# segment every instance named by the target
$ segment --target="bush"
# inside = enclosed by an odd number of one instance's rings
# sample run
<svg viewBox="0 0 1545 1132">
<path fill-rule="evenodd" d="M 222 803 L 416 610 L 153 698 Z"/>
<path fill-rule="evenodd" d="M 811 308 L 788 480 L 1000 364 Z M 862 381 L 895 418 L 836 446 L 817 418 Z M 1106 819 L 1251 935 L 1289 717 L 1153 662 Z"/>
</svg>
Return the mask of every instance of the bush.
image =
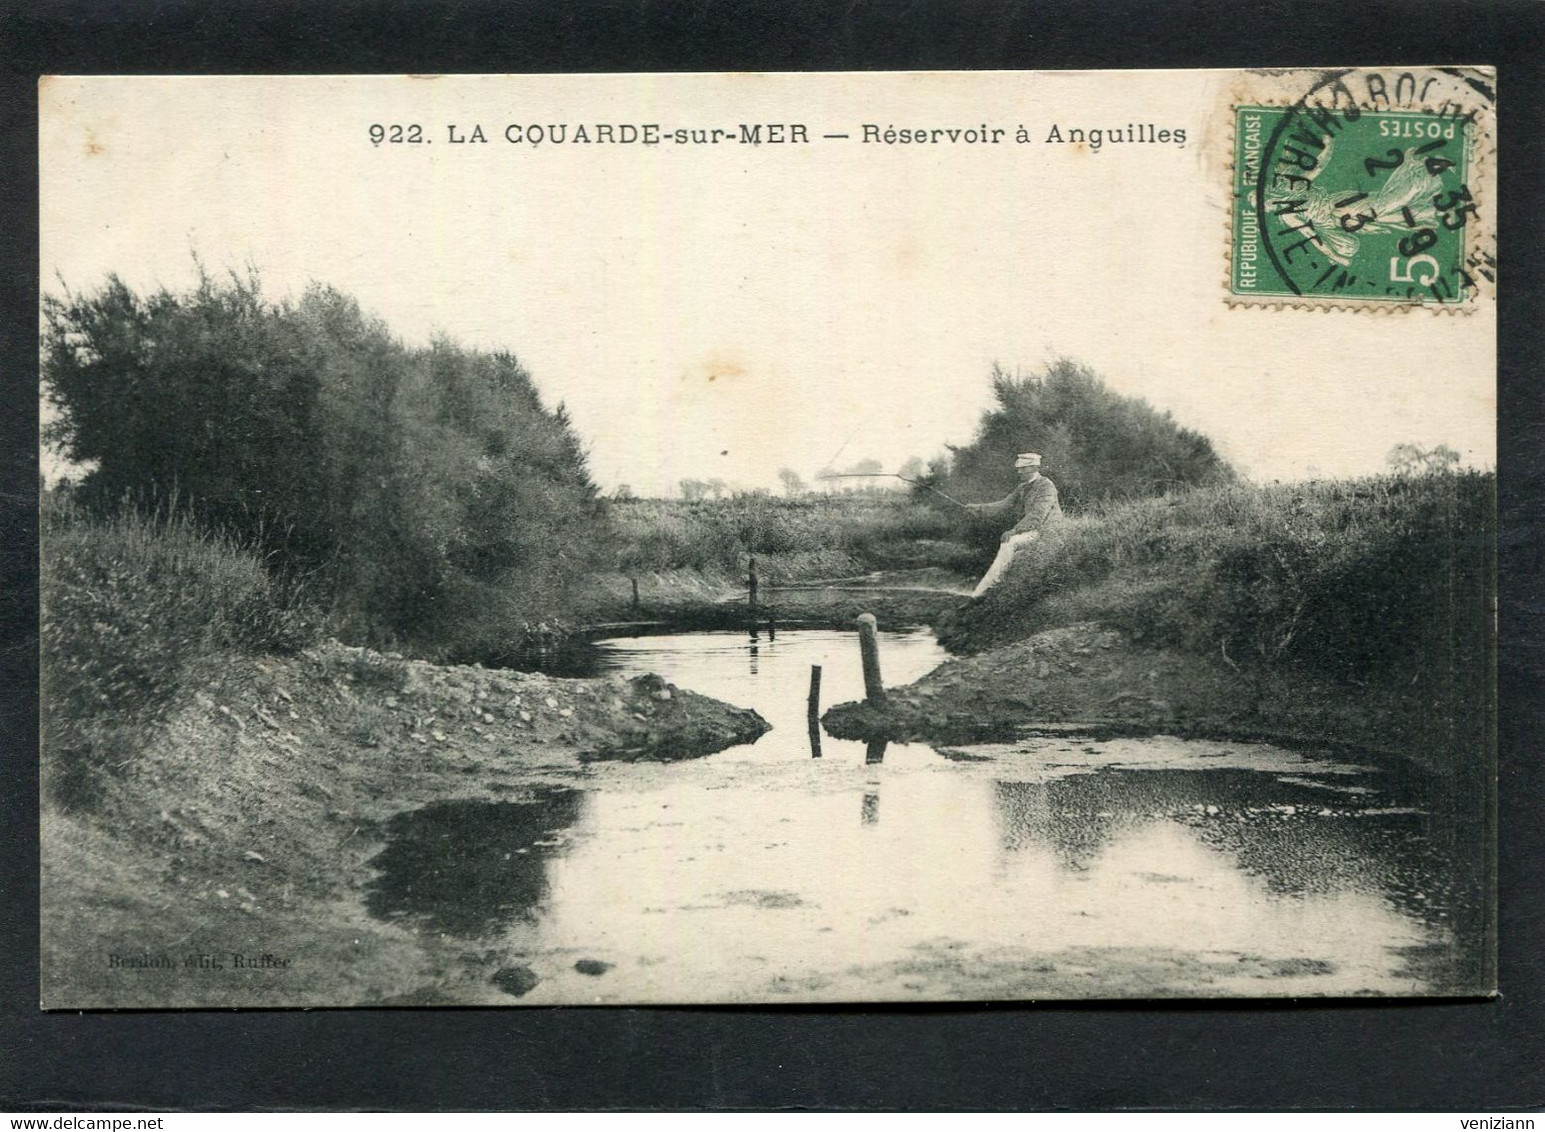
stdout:
<svg viewBox="0 0 1545 1132">
<path fill-rule="evenodd" d="M 1045 457 L 1047 475 L 1057 486 L 1065 509 L 1083 511 L 1105 501 L 1126 501 L 1165 494 L 1195 486 L 1230 482 L 1235 476 L 1205 436 L 1180 426 L 1142 400 L 1115 393 L 1089 368 L 1062 358 L 1038 374 L 1011 374 L 995 365 L 991 376 L 997 406 L 984 414 L 971 445 L 952 448 L 950 461 L 931 470 L 931 481 L 944 481 L 950 494 L 977 501 L 1001 498 L 1016 485 L 1013 458 L 1020 451 L 1035 450 Z"/>
<path fill-rule="evenodd" d="M 42 707 L 45 749 L 44 788 L 51 799 L 68 804 L 89 802 L 103 775 L 132 760 L 133 752 L 175 704 L 197 665 L 223 653 L 292 653 L 318 637 L 320 619 L 296 586 L 273 577 L 255 553 L 230 536 L 204 532 L 173 508 L 151 514 L 128 509 L 108 519 L 94 519 L 57 491 L 46 494 L 41 529 L 47 550 L 41 570 Z"/>
<path fill-rule="evenodd" d="M 525 618 L 551 613 L 569 578 L 595 561 L 601 510 L 582 449 L 561 406 L 551 412 L 542 405 L 529 375 L 511 354 L 467 351 L 446 340 L 410 349 L 338 291 L 314 285 L 297 301 L 267 302 L 255 278 L 218 282 L 204 275 L 192 291 L 139 296 L 114 277 L 96 295 L 45 297 L 43 380 L 58 417 L 47 435 L 69 458 L 92 465 L 81 486 L 82 500 L 105 515 L 127 495 L 144 501 L 178 497 L 194 522 L 262 548 L 266 564 L 311 579 L 328 601 L 342 635 L 376 644 L 407 643 L 431 654 L 458 651 L 465 641 L 501 631 L 487 622 L 495 607 L 514 636 Z"/>
</svg>

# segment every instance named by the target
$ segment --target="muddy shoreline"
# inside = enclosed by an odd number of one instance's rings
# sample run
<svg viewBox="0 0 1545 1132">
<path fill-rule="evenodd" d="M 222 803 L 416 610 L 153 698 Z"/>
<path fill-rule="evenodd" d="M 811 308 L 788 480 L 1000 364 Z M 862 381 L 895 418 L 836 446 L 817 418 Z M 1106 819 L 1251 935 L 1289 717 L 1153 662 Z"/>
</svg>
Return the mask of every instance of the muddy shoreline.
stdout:
<svg viewBox="0 0 1545 1132">
<path fill-rule="evenodd" d="M 47 1008 L 134 1006 L 287 1006 L 385 1003 L 434 997 L 486 974 L 486 957 L 468 957 L 463 946 L 375 919 L 367 907 L 367 891 L 388 822 L 400 813 L 442 800 L 521 801 L 544 787 L 572 784 L 597 762 L 693 758 L 757 738 L 769 727 L 758 714 L 668 684 L 658 677 L 558 679 L 535 673 L 434 665 L 331 643 L 292 658 L 221 657 L 187 701 L 84 810 L 45 807 L 41 820 L 43 1003 Z"/>
<path fill-rule="evenodd" d="M 911 685 L 888 688 L 884 707 L 852 701 L 831 706 L 821 718 L 828 733 L 841 738 L 958 743 L 1002 741 L 1041 727 L 1074 727 L 1091 734 L 1140 735 L 1161 733 L 1186 738 L 1239 740 L 1350 750 L 1412 760 L 1431 769 L 1457 772 L 1478 766 L 1474 751 L 1452 749 L 1438 742 L 1422 745 L 1407 740 L 1415 705 L 1286 671 L 1244 671 L 1173 650 L 1147 647 L 1098 622 L 1084 622 L 1037 633 L 1026 640 L 948 661 Z"/>
</svg>

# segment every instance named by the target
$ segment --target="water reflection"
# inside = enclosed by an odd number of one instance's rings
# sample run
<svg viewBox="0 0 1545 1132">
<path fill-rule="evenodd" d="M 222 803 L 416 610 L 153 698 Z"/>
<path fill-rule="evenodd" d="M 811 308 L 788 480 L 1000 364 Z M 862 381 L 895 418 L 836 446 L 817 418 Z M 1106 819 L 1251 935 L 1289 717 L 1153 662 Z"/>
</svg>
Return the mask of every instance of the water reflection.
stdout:
<svg viewBox="0 0 1545 1132">
<path fill-rule="evenodd" d="M 387 845 L 372 863 L 381 873 L 366 894 L 366 907 L 380 918 L 410 917 L 422 920 L 433 930 L 466 937 L 486 935 L 520 919 L 533 921 L 549 891 L 547 859 L 564 844 L 564 835 L 582 814 L 584 795 L 576 790 L 555 787 L 535 789 L 529 800 L 506 802 L 448 801 L 397 815 L 386 825 Z"/>
<path fill-rule="evenodd" d="M 1054 738 L 942 755 L 922 745 L 834 741 L 806 713 L 811 662 L 825 664 L 828 703 L 863 695 L 853 634 L 787 633 L 776 647 L 755 648 L 738 632 L 601 646 L 616 672 L 646 671 L 763 712 L 776 728 L 755 745 L 666 766 L 598 765 L 588 769 L 587 793 L 544 791 L 525 804 L 441 806 L 393 822 L 370 907 L 377 915 L 408 914 L 439 930 L 475 937 L 506 929 L 542 979 L 531 1001 L 729 1001 L 790 995 L 807 999 L 1184 994 L 1351 994 L 1461 990 L 1482 985 L 1486 914 L 1477 795 L 1448 805 L 1441 784 L 1256 746 Z M 886 642 L 898 683 L 932 662 L 927 638 Z M 601 979 L 572 974 L 575 952 L 613 965 Z"/>
<path fill-rule="evenodd" d="M 1454 946 L 1447 928 L 1392 902 L 1374 872 L 1342 869 L 1324 885 L 1286 893 L 1170 805 L 1196 795 L 1218 797 L 1217 784 L 1187 788 L 1159 783 L 1187 772 L 1120 772 L 1016 782 L 992 764 L 823 764 L 804 759 L 783 775 L 700 765 L 673 767 L 670 788 L 597 792 L 570 852 L 549 861 L 551 894 L 537 928 L 552 949 L 612 947 L 607 962 L 637 958 L 636 978 L 614 982 L 622 997 L 710 1000 L 750 995 L 776 975 L 814 979 L 826 997 L 910 996 L 901 974 L 924 971 L 941 994 L 994 991 L 971 980 L 1005 962 L 1003 978 L 1022 979 L 1045 957 L 1087 952 L 1085 993 L 1143 994 L 1146 985 L 1121 982 L 1130 963 L 1157 962 L 1167 973 L 1166 993 L 1228 994 L 1411 992 L 1433 984 Z M 1336 828 L 1329 817 L 1299 827 L 1311 842 Z M 947 948 L 948 962 L 919 965 L 918 949 Z M 1417 975 L 1407 953 L 1423 955 L 1429 969 Z M 1243 825 L 1237 835 L 1247 842 L 1259 834 Z"/>
<path fill-rule="evenodd" d="M 1034 848 L 1049 850 L 1065 870 L 1084 870 L 1119 829 L 1132 826 L 1140 816 L 1151 811 L 1149 801 L 1128 776 L 1096 774 L 1073 776 L 1038 782 L 999 781 L 994 783 L 994 797 L 1003 849 L 1010 852 Z M 1127 792 L 1112 788 L 1119 780 L 1127 787 Z"/>
<path fill-rule="evenodd" d="M 861 807 L 860 818 L 862 825 L 874 825 L 878 823 L 879 817 L 879 796 L 877 792 L 866 791 L 863 795 Z"/>
<path fill-rule="evenodd" d="M 1383 886 L 1396 901 L 1425 855 L 1418 848 L 1447 841 L 1439 818 L 1420 808 L 1431 796 L 1373 771 L 1361 777 L 1355 795 L 1256 772 L 1202 769 L 1187 771 L 1106 770 L 1035 781 L 994 781 L 993 788 L 995 819 L 1004 852 L 1047 847 L 1069 868 L 1086 868 L 1104 844 L 1123 831 L 1155 821 L 1177 822 L 1191 829 L 1201 842 L 1228 853 L 1244 869 L 1261 878 L 1273 893 L 1298 896 L 1353 887 Z M 1437 871 L 1436 861 L 1426 861 L 1422 871 Z"/>
</svg>

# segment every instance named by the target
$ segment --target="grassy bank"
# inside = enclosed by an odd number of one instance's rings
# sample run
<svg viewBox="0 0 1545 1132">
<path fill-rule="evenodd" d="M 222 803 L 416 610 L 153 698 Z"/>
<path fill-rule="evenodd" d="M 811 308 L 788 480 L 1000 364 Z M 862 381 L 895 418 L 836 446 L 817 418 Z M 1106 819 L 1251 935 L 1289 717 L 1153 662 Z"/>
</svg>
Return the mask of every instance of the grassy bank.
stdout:
<svg viewBox="0 0 1545 1132">
<path fill-rule="evenodd" d="M 610 517 L 619 548 L 618 569 L 646 571 L 693 570 L 706 575 L 734 575 L 743 572 L 748 558 L 756 555 L 761 572 L 770 579 L 789 581 L 841 576 L 846 571 L 921 565 L 946 565 L 959 553 L 960 526 L 953 515 L 905 496 L 832 495 L 778 498 L 758 493 L 742 493 L 717 501 L 631 500 L 612 503 Z"/>
<path fill-rule="evenodd" d="M 1003 583 L 945 627 L 941 637 L 955 651 L 974 653 L 1019 642 L 1056 627 L 1095 623 L 1111 628 L 1136 647 L 1193 658 L 1249 704 L 1272 700 L 1275 715 L 1291 716 L 1288 688 L 1314 687 L 1352 703 L 1374 704 L 1385 742 L 1444 751 L 1483 750 L 1489 746 L 1493 699 L 1493 614 L 1495 595 L 1495 476 L 1480 472 L 1257 487 L 1237 484 L 1105 507 L 1071 520 L 1020 560 Z"/>
<path fill-rule="evenodd" d="M 196 684 L 229 654 L 292 654 L 321 638 L 321 618 L 302 587 L 280 581 L 266 569 L 261 556 L 232 537 L 201 530 L 175 511 L 149 512 L 127 509 L 111 517 L 93 517 L 56 491 L 45 495 L 42 516 L 42 692 L 45 794 L 63 805 L 89 805 L 105 777 L 125 771 Z"/>
</svg>

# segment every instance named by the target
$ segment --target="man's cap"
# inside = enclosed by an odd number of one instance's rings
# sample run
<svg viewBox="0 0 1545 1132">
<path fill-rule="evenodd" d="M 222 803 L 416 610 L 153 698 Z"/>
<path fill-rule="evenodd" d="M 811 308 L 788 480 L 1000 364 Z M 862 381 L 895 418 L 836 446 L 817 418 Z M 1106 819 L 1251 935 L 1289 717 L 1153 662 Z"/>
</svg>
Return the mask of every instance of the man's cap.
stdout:
<svg viewBox="0 0 1545 1132">
<path fill-rule="evenodd" d="M 1031 452 L 1017 454 L 1015 461 L 1015 468 L 1034 467 L 1041 466 L 1042 460 L 1041 454 Z"/>
</svg>

